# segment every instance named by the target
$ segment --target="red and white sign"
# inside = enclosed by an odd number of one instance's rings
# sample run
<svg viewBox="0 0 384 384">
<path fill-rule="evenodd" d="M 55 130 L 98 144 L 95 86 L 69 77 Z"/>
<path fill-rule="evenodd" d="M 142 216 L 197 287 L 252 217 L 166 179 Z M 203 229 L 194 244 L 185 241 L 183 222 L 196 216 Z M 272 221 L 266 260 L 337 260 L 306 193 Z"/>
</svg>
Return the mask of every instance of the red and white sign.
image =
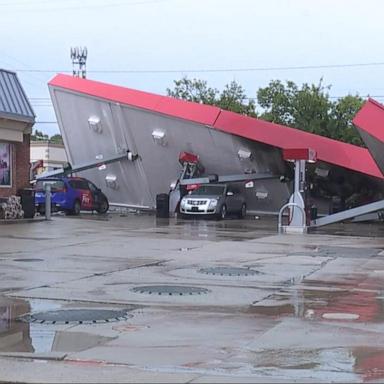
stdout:
<svg viewBox="0 0 384 384">
<path fill-rule="evenodd" d="M 283 156 L 284 160 L 288 161 L 301 160 L 305 160 L 311 162 L 316 162 L 317 158 L 317 155 L 315 150 L 311 148 L 290 148 L 288 149 L 283 149 Z"/>
</svg>

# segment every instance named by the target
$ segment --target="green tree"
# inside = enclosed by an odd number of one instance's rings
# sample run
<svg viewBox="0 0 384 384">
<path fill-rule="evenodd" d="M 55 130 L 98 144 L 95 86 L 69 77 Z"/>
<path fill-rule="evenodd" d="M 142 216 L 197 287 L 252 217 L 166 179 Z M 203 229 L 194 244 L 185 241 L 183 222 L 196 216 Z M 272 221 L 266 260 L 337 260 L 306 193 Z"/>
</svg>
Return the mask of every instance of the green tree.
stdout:
<svg viewBox="0 0 384 384">
<path fill-rule="evenodd" d="M 224 90 L 220 93 L 216 88 L 209 87 L 206 81 L 197 79 L 189 79 L 185 77 L 180 80 L 174 80 L 174 89 L 167 88 L 167 95 L 184 100 L 217 106 L 225 110 L 252 116 L 256 116 L 256 108 L 254 100 L 248 100 L 244 88 L 235 81 L 233 81 L 225 86 Z"/>
<path fill-rule="evenodd" d="M 295 126 L 306 131 L 324 136 L 330 136 L 328 131 L 329 127 L 329 116 L 332 104 L 331 103 L 327 92 L 330 88 L 330 86 L 324 86 L 321 79 L 318 85 L 313 85 L 303 84 L 300 90 L 298 89 L 292 100 L 292 110 L 294 125 Z"/>
<path fill-rule="evenodd" d="M 331 102 L 328 92 L 331 86 L 324 86 L 322 79 L 317 85 L 303 84 L 300 89 L 295 83 L 288 81 L 284 84 L 278 80 L 271 81 L 267 87 L 258 89 L 257 98 L 258 103 L 264 110 L 260 117 L 265 120 L 293 127 L 324 136 L 346 142 L 358 145 L 364 145 L 352 123 L 352 119 L 362 105 L 363 101 L 359 96 L 347 96 L 335 102 Z"/>
<path fill-rule="evenodd" d="M 167 95 L 170 96 L 188 101 L 201 103 L 211 105 L 216 105 L 217 101 L 217 97 L 219 92 L 217 89 L 209 87 L 208 86 L 206 81 L 197 79 L 189 79 L 186 77 L 184 77 L 180 80 L 174 80 L 174 88 L 172 89 L 167 88 Z"/>
<path fill-rule="evenodd" d="M 293 107 L 292 100 L 297 93 L 298 89 L 295 83 L 288 81 L 285 86 L 280 80 L 272 80 L 267 87 L 259 89 L 257 93 L 257 102 L 265 111 L 259 116 L 261 118 L 274 123 L 290 126 L 294 125 L 294 118 L 292 112 Z"/>
<path fill-rule="evenodd" d="M 355 145 L 364 146 L 364 144 L 361 138 L 357 133 L 352 121 L 353 118 L 362 106 L 364 102 L 362 98 L 358 96 L 348 95 L 342 98 L 341 98 L 332 105 L 330 129 L 331 137 L 335 139 L 344 141 Z"/>
<path fill-rule="evenodd" d="M 256 117 L 256 106 L 254 100 L 249 100 L 247 96 L 243 87 L 235 81 L 230 82 L 232 83 L 226 85 L 224 89 L 221 93 L 217 102 L 216 105 L 223 109 L 242 114 L 250 116 Z"/>
<path fill-rule="evenodd" d="M 50 138 L 49 137 L 48 135 L 43 133 L 43 132 L 36 129 L 35 130 L 32 134 L 31 137 L 32 142 L 33 141 L 46 141 Z"/>
<path fill-rule="evenodd" d="M 49 140 L 50 140 L 50 142 L 57 144 L 63 144 L 63 140 L 61 135 L 60 134 L 56 134 L 52 136 L 51 136 Z"/>
</svg>

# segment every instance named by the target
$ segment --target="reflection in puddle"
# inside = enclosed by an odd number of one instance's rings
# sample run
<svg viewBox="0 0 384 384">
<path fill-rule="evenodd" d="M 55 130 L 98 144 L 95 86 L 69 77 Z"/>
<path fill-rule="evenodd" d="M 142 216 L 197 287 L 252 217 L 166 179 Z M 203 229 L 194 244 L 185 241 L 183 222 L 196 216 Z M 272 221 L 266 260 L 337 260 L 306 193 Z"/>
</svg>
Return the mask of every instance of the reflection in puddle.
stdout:
<svg viewBox="0 0 384 384">
<path fill-rule="evenodd" d="M 285 304 L 280 303 L 277 305 L 264 305 L 260 304 L 254 305 L 249 308 L 248 313 L 252 313 L 269 316 L 273 316 L 294 315 L 295 313 L 295 309 L 293 305 L 289 303 L 285 303 Z"/>
<path fill-rule="evenodd" d="M 341 348 L 335 348 L 333 349 L 321 349 L 309 350 L 305 349 L 289 350 L 266 350 L 256 351 L 253 356 L 254 360 L 253 366 L 255 370 L 269 376 L 275 373 L 283 376 L 287 379 L 293 379 L 291 381 L 311 379 L 311 381 L 326 382 L 331 382 L 335 381 L 344 382 L 355 382 L 358 378 L 354 371 L 356 359 L 353 353 L 347 349 Z"/>
<path fill-rule="evenodd" d="M 376 380 L 380 380 L 380 382 L 383 382 L 384 376 L 384 349 L 380 349 L 367 347 L 359 347 L 361 348 L 356 348 L 352 351 L 355 357 L 355 364 L 354 368 L 356 372 L 362 375 L 364 381 Z"/>
<path fill-rule="evenodd" d="M 28 301 L 19 299 L 11 299 L 2 297 L 0 300 L 0 352 L 33 352 L 38 353 L 61 352 L 78 352 L 107 342 L 115 338 L 96 335 L 83 332 L 75 332 L 67 331 L 73 327 L 69 326 L 61 327 L 44 325 L 22 321 L 18 319 L 27 313 L 31 313 L 55 310 L 63 307 L 56 302 L 37 300 Z"/>
<path fill-rule="evenodd" d="M 350 348 L 315 349 L 313 350 L 304 349 L 288 350 L 284 349 L 270 350 L 261 350 L 253 353 L 253 366 L 255 370 L 269 376 L 275 374 L 282 375 L 287 379 L 310 379 L 320 382 L 331 382 L 335 381 L 342 382 L 368 381 L 377 380 L 381 382 L 384 377 L 384 349 L 380 349 L 367 347 Z"/>
<path fill-rule="evenodd" d="M 328 287 L 322 286 L 315 287 L 313 283 L 309 284 L 306 282 L 296 287 L 286 288 L 262 301 L 255 303 L 249 308 L 249 312 L 262 315 L 277 316 L 286 316 L 290 315 L 303 318 L 332 321 L 333 320 L 365 322 L 382 322 L 384 319 L 384 302 L 381 298 L 380 292 L 381 286 L 378 281 L 370 280 L 366 280 L 354 286 L 355 287 L 339 285 L 336 289 L 333 282 Z M 364 288 L 367 286 L 377 288 L 370 290 Z"/>
<path fill-rule="evenodd" d="M 266 316 L 285 317 L 298 317 L 306 321 L 350 323 L 379 323 L 384 321 L 384 305 L 381 293 L 381 281 L 370 277 L 363 279 L 359 276 L 353 285 L 352 278 L 346 284 L 338 284 L 322 282 L 317 282 L 317 286 L 312 282 L 286 288 L 251 306 L 247 312 Z M 254 367 L 259 371 L 269 375 L 278 374 L 288 378 L 303 379 L 309 378 L 321 381 L 336 381 L 350 382 L 363 379 L 365 381 L 384 379 L 384 349 L 365 347 L 346 347 L 342 348 L 311 350 L 273 350 L 257 353 Z M 373 289 L 364 289 L 368 286 Z"/>
<path fill-rule="evenodd" d="M 12 300 L 4 298 L 0 300 L 0 352 L 34 352 L 34 349 L 32 345 L 32 340 L 30 336 L 30 332 L 29 325 L 25 323 L 15 321 L 16 318 L 30 311 L 31 309 L 30 303 L 24 300 Z"/>
</svg>

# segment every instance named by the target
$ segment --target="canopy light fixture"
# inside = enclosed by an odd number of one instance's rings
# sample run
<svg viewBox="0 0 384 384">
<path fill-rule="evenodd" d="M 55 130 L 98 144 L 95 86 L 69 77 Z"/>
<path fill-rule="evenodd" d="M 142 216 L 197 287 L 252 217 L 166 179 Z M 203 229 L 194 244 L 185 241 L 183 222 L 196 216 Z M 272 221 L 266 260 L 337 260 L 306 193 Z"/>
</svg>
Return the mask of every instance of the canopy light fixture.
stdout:
<svg viewBox="0 0 384 384">
<path fill-rule="evenodd" d="M 321 168 L 317 167 L 315 170 L 315 174 L 320 177 L 324 177 L 322 178 L 328 177 L 329 171 L 329 169 Z"/>
<path fill-rule="evenodd" d="M 160 145 L 164 146 L 167 144 L 166 139 L 166 134 L 164 131 L 157 129 L 155 129 L 152 133 L 152 135 L 154 142 Z"/>
<path fill-rule="evenodd" d="M 112 189 L 117 190 L 118 189 L 117 176 L 112 174 L 108 174 L 105 178 L 106 184 L 107 187 Z"/>
<path fill-rule="evenodd" d="M 251 159 L 252 154 L 251 151 L 243 149 L 239 149 L 238 152 L 238 156 L 240 160 L 244 160 L 249 159 L 247 160 Z"/>
<path fill-rule="evenodd" d="M 260 191 L 256 191 L 256 195 L 257 199 L 258 199 L 262 200 L 267 198 L 268 196 L 268 191 L 264 190 L 258 190 Z"/>
<path fill-rule="evenodd" d="M 98 133 L 102 133 L 102 126 L 100 118 L 96 116 L 90 116 L 88 119 L 88 124 L 89 128 L 93 130 L 94 132 Z"/>
</svg>

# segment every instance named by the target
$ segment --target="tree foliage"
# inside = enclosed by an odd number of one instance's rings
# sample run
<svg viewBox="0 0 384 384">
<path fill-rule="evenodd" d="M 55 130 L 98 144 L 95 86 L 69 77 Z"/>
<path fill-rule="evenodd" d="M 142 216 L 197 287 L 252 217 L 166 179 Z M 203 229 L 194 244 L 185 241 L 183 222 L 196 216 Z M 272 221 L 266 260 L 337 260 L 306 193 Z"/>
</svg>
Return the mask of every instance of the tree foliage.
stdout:
<svg viewBox="0 0 384 384">
<path fill-rule="evenodd" d="M 174 80 L 174 89 L 167 88 L 167 95 L 184 100 L 217 106 L 223 109 L 252 116 L 256 116 L 256 109 L 255 102 L 247 98 L 245 90 L 242 86 L 235 81 L 233 81 L 225 86 L 224 90 L 220 93 L 216 88 L 209 87 L 206 81 L 197 79 L 190 79 L 184 77 L 180 80 Z"/>
<path fill-rule="evenodd" d="M 46 141 L 50 138 L 49 137 L 48 135 L 43 133 L 43 132 L 36 129 L 32 134 L 31 136 L 31 140 L 36 141 Z"/>
<path fill-rule="evenodd" d="M 31 140 L 34 141 L 49 141 L 52 143 L 59 144 L 63 144 L 62 136 L 60 134 L 56 134 L 50 137 L 49 136 L 49 135 L 42 132 L 37 129 L 35 129 L 33 133 L 31 135 Z"/>
<path fill-rule="evenodd" d="M 265 87 L 257 90 L 257 103 L 263 112 L 259 114 L 259 118 L 272 122 L 292 127 L 352 144 L 363 146 L 363 143 L 352 123 L 352 119 L 363 104 L 363 99 L 358 96 L 348 95 L 333 102 L 329 95 L 330 85 L 324 85 L 321 78 L 318 84 L 304 84 L 300 87 L 290 80 L 284 83 L 279 80 L 273 80 Z M 174 81 L 174 89 L 167 89 L 167 95 L 186 100 L 217 106 L 223 109 L 255 117 L 257 116 L 255 101 L 248 98 L 243 87 L 235 81 L 227 84 L 222 92 L 214 88 L 209 87 L 206 81 L 184 77 L 180 80 Z"/>
<path fill-rule="evenodd" d="M 362 107 L 364 100 L 357 95 L 355 96 L 348 95 L 340 99 L 333 104 L 331 111 L 331 116 L 330 131 L 332 134 L 332 138 L 343 141 L 360 146 L 364 145 L 359 135 L 357 134 L 356 129 L 353 125 L 352 120 L 356 114 L 358 110 Z"/>
<path fill-rule="evenodd" d="M 230 82 L 232 83 L 226 85 L 224 89 L 221 93 L 217 102 L 216 105 L 223 109 L 242 114 L 250 116 L 256 117 L 256 106 L 254 100 L 249 100 L 247 96 L 243 87 L 235 81 Z"/>
<path fill-rule="evenodd" d="M 217 89 L 209 87 L 208 86 L 206 81 L 197 79 L 189 79 L 186 77 L 184 77 L 180 80 L 174 80 L 174 89 L 167 88 L 167 95 L 177 98 L 193 102 L 201 103 L 211 105 L 216 105 L 219 91 Z"/>
<path fill-rule="evenodd" d="M 52 136 L 51 136 L 49 140 L 50 140 L 51 143 L 58 144 L 63 144 L 63 140 L 61 135 L 60 134 L 56 134 Z"/>
<path fill-rule="evenodd" d="M 363 103 L 363 99 L 358 96 L 348 95 L 333 102 L 331 101 L 328 93 L 330 86 L 325 86 L 321 79 L 318 85 L 303 84 L 300 89 L 294 82 L 287 81 L 285 85 L 280 80 L 270 81 L 268 86 L 264 88 L 260 88 L 257 93 L 257 101 L 264 111 L 260 116 L 260 118 L 273 122 L 286 125 L 331 138 L 361 146 L 363 145 L 362 141 L 352 123 L 352 119 L 361 107 Z"/>
</svg>

